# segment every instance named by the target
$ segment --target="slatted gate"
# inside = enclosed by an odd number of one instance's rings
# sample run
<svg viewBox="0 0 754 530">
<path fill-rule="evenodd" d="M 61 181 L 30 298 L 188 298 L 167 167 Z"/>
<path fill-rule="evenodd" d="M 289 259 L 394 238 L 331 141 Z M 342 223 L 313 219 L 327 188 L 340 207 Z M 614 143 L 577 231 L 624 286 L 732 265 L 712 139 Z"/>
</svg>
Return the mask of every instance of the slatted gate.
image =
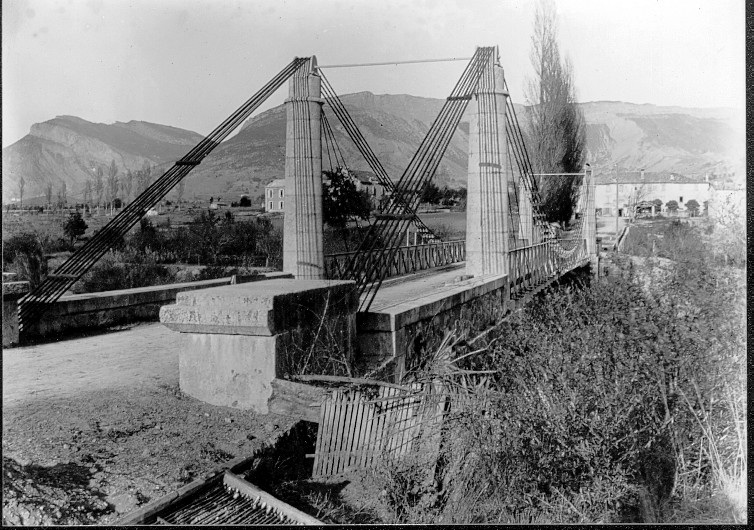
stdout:
<svg viewBox="0 0 754 530">
<path fill-rule="evenodd" d="M 313 476 L 320 477 L 336 475 L 350 468 L 369 468 L 381 461 L 400 459 L 410 454 L 419 455 L 430 460 L 438 454 L 440 438 L 440 428 L 448 397 L 441 392 L 437 384 L 416 384 L 410 387 L 380 386 L 377 390 L 352 388 L 335 390 L 325 398 L 321 406 L 319 429 L 316 442 Z"/>
</svg>

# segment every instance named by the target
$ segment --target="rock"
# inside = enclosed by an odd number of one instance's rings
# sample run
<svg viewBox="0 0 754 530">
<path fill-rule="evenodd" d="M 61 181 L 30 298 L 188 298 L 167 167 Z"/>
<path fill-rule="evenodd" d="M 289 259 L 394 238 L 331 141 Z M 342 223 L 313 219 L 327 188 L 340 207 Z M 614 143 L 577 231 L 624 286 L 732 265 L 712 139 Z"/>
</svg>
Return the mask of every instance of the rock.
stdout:
<svg viewBox="0 0 754 530">
<path fill-rule="evenodd" d="M 224 418 L 225 423 L 228 423 L 229 424 L 233 422 L 233 419 L 229 417 L 225 417 L 227 418 Z"/>
<path fill-rule="evenodd" d="M 116 512 L 120 514 L 127 513 L 134 510 L 138 505 L 138 499 L 136 495 L 127 492 L 108 497 L 108 502 L 113 505 Z"/>
<path fill-rule="evenodd" d="M 70 445 L 66 443 L 64 443 L 62 447 L 64 448 L 62 449 L 68 450 L 70 447 Z"/>
</svg>

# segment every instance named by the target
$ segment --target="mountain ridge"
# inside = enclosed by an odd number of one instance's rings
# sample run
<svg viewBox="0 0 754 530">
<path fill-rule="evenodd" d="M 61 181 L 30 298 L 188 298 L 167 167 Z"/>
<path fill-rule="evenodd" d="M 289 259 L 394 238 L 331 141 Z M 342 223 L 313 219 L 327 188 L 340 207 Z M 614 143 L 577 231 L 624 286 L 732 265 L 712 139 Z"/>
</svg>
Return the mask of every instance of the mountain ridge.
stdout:
<svg viewBox="0 0 754 530">
<path fill-rule="evenodd" d="M 614 167 L 697 174 L 742 170 L 745 165 L 745 116 L 729 107 L 693 108 L 624 102 L 593 101 L 580 104 L 587 122 L 588 159 L 593 166 Z M 91 122 L 75 116 L 62 115 L 31 126 L 29 134 L 3 150 L 3 203 L 18 196 L 18 179 L 23 176 L 25 183 L 24 201 L 43 195 L 45 186 L 51 182 L 56 190 L 65 180 L 71 200 L 75 200 L 98 165 L 104 169 L 115 159 L 120 174 L 141 168 L 145 162 L 164 170 L 203 138 L 199 133 L 166 125 L 137 120 L 108 124 Z M 223 142 L 187 178 L 185 199 L 247 194 L 257 197 L 266 183 L 284 175 L 285 137 L 285 107 L 281 105 L 248 118 L 236 135 Z M 402 94 L 379 94 L 363 91 L 339 96 L 391 177 L 398 180 L 445 100 Z M 466 179 L 468 119 L 465 115 L 449 146 L 436 176 L 438 185 L 463 186 Z M 325 113 L 347 165 L 358 169 L 369 169 L 329 108 L 325 105 Z M 323 166 L 328 167 L 333 160 L 323 145 Z M 516 104 L 516 112 L 523 124 L 526 107 Z"/>
</svg>

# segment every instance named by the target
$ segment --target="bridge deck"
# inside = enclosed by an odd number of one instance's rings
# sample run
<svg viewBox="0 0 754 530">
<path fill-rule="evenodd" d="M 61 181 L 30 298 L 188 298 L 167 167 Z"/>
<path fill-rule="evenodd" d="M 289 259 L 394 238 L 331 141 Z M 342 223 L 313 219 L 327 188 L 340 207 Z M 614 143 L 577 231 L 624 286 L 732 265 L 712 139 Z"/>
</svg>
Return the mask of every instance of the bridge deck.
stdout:
<svg viewBox="0 0 754 530">
<path fill-rule="evenodd" d="M 453 289 L 453 281 L 464 273 L 464 263 L 463 262 L 436 270 L 429 270 L 422 274 L 413 274 L 385 281 L 376 295 L 369 312 L 379 312 L 394 306 L 433 294 Z"/>
</svg>

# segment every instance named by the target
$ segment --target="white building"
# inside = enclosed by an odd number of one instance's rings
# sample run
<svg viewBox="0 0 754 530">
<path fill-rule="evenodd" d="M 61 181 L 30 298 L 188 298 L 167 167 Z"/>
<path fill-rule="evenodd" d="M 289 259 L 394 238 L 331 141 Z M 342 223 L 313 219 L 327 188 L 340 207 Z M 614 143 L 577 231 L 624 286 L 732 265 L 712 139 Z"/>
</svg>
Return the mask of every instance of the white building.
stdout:
<svg viewBox="0 0 754 530">
<path fill-rule="evenodd" d="M 643 201 L 653 201 L 657 199 L 662 200 L 661 213 L 668 213 L 667 202 L 676 201 L 680 212 L 686 211 L 686 204 L 693 199 L 699 204 L 699 212 L 703 210 L 705 201 L 710 199 L 710 183 L 706 180 L 696 180 L 677 173 L 663 172 L 648 172 L 642 171 L 618 172 L 617 193 L 617 205 L 616 201 L 616 171 L 601 172 L 596 170 L 594 175 L 595 179 L 595 205 L 598 215 L 615 215 L 616 208 L 621 216 L 629 216 L 632 208 L 637 204 Z"/>
<path fill-rule="evenodd" d="M 276 179 L 265 186 L 265 212 L 284 212 L 285 183 L 285 179 Z"/>
</svg>

